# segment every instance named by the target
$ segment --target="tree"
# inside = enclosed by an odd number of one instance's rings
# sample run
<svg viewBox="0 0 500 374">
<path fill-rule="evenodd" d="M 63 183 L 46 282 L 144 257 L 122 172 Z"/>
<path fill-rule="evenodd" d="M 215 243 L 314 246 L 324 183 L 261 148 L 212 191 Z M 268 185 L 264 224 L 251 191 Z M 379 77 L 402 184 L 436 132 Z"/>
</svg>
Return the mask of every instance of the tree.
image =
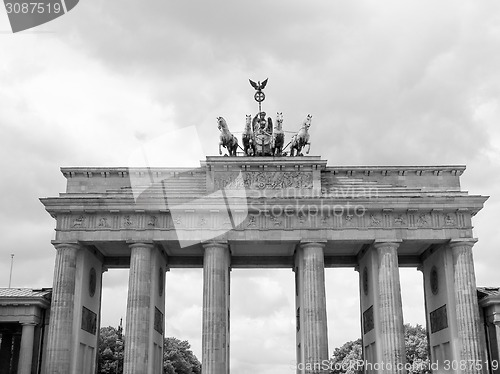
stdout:
<svg viewBox="0 0 500 374">
<path fill-rule="evenodd" d="M 108 327 L 104 327 L 100 329 L 99 337 L 98 356 L 98 374 L 114 374 L 123 372 L 123 357 L 124 343 L 120 335 L 118 330 L 110 326 Z"/>
<path fill-rule="evenodd" d="M 336 348 L 330 361 L 332 370 L 330 374 L 353 374 L 357 373 L 362 372 L 362 368 L 360 363 L 362 362 L 362 342 L 360 338 L 356 340 L 347 342 L 339 348 Z"/>
<path fill-rule="evenodd" d="M 409 324 L 404 324 L 404 330 L 407 370 L 407 374 L 426 374 L 430 373 L 429 367 L 430 365 L 427 340 L 426 329 L 420 325 L 412 326 Z M 331 374 L 353 374 L 362 372 L 362 368 L 360 364 L 363 360 L 362 351 L 362 342 L 360 338 L 346 343 L 340 347 L 335 349 L 332 357 L 330 363 L 332 369 Z"/>
<path fill-rule="evenodd" d="M 164 374 L 201 374 L 201 364 L 199 361 L 190 349 L 190 345 L 188 341 L 182 341 L 173 337 L 164 338 Z"/>
<path fill-rule="evenodd" d="M 406 358 L 406 362 L 411 364 L 413 366 L 406 372 L 409 374 L 423 374 L 430 373 L 430 363 L 426 330 L 425 328 L 418 324 L 414 327 L 409 324 L 405 324 L 405 338 Z"/>
<path fill-rule="evenodd" d="M 121 335 L 121 331 L 110 326 L 110 327 L 101 327 L 99 336 L 98 357 L 98 374 L 119 374 L 123 373 L 123 362 L 124 344 L 126 344 L 126 338 Z M 182 341 L 172 337 L 164 338 L 163 374 L 201 374 L 201 364 L 190 349 L 190 345 L 188 341 Z"/>
</svg>

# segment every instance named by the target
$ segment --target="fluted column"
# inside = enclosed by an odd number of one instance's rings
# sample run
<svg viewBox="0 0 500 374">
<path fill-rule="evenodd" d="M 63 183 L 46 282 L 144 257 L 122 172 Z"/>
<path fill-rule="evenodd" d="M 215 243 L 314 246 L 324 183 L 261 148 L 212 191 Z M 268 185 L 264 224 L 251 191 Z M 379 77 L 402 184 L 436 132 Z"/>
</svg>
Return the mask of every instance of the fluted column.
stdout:
<svg viewBox="0 0 500 374">
<path fill-rule="evenodd" d="M 131 254 L 126 319 L 126 328 L 125 332 L 126 336 L 124 354 L 124 374 L 147 374 L 149 344 L 150 312 L 151 298 L 150 294 L 151 280 L 151 263 L 153 244 L 145 243 L 134 243 L 130 245 Z"/>
<path fill-rule="evenodd" d="M 50 319 L 46 350 L 46 373 L 57 374 L 66 374 L 70 373 L 72 342 L 74 299 L 77 253 L 80 247 L 76 244 L 66 243 L 54 245 L 57 251 L 55 264 Z"/>
<path fill-rule="evenodd" d="M 18 374 L 31 374 L 33 354 L 34 334 L 36 323 L 23 323 L 22 328 L 21 345 L 20 350 L 18 368 Z"/>
<path fill-rule="evenodd" d="M 301 309 L 303 336 L 302 348 L 304 353 L 305 367 L 311 367 L 314 373 L 323 373 L 321 365 L 326 360 L 328 360 L 328 346 L 327 323 L 325 282 L 324 263 L 324 244 L 316 242 L 308 242 L 300 244 L 300 250 L 302 251 L 299 272 L 302 285 Z"/>
<path fill-rule="evenodd" d="M 454 267 L 455 302 L 457 321 L 458 333 L 460 344 L 460 360 L 468 362 L 482 362 L 481 348 L 480 344 L 480 325 L 478 304 L 472 250 L 475 240 L 457 240 L 450 243 L 450 247 L 452 251 Z M 467 365 L 466 369 L 460 372 L 467 373 L 483 373 L 481 365 Z"/>
<path fill-rule="evenodd" d="M 374 245 L 377 250 L 378 258 L 379 318 L 381 338 L 381 357 L 383 361 L 383 373 L 405 373 L 404 365 L 405 363 L 405 354 L 404 331 L 402 305 L 397 249 L 400 243 L 395 242 L 379 242 Z"/>
<path fill-rule="evenodd" d="M 229 273 L 230 259 L 229 250 L 227 244 L 214 242 L 204 244 L 204 272 L 203 301 L 202 344 L 202 370 L 203 374 L 225 374 L 229 373 L 229 362 L 228 358 L 229 342 L 228 316 L 229 308 Z"/>
</svg>

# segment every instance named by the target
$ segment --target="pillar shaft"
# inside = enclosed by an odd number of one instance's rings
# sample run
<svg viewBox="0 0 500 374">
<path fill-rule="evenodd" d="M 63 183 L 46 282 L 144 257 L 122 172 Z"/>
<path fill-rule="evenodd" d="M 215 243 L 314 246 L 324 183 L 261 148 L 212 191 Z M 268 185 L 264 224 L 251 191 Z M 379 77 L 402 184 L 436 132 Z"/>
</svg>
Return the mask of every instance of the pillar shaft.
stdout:
<svg viewBox="0 0 500 374">
<path fill-rule="evenodd" d="M 323 243 L 304 243 L 300 245 L 301 259 L 299 262 L 299 277 L 301 293 L 300 302 L 302 326 L 302 345 L 304 364 L 306 368 L 312 368 L 312 372 L 317 373 L 323 373 L 321 364 L 328 360 L 328 346 L 327 323 L 326 302 Z"/>
<path fill-rule="evenodd" d="M 79 246 L 75 244 L 55 244 L 57 252 L 54 273 L 50 320 L 46 350 L 46 372 L 53 374 L 65 374 L 70 373 L 72 342 L 74 299 L 76 267 L 76 259 Z"/>
<path fill-rule="evenodd" d="M 217 243 L 209 243 L 204 245 L 204 276 L 203 299 L 202 345 L 202 372 L 205 374 L 225 374 L 229 373 L 229 361 L 228 357 L 229 347 L 229 273 L 230 259 L 229 250 L 227 244 Z"/>
<path fill-rule="evenodd" d="M 402 306 L 397 249 L 400 244 L 392 242 L 383 242 L 374 244 L 377 250 L 378 258 L 379 318 L 381 338 L 381 356 L 384 366 L 384 373 L 404 373 L 405 356 L 404 330 Z"/>
<path fill-rule="evenodd" d="M 31 324 L 23 324 L 22 329 L 21 343 L 19 359 L 18 370 L 18 374 L 31 374 L 32 363 L 33 355 L 34 333 L 35 329 L 35 323 Z"/>
<path fill-rule="evenodd" d="M 454 268 L 454 276 L 455 298 L 458 333 L 460 344 L 460 360 L 477 363 L 482 362 L 479 313 L 472 250 L 474 242 L 468 241 L 457 241 L 450 244 L 453 256 Z M 467 365 L 466 370 L 461 371 L 464 373 L 484 373 L 480 365 Z"/>
<path fill-rule="evenodd" d="M 131 256 L 126 317 L 126 330 L 125 328 L 126 339 L 124 353 L 124 374 L 146 374 L 148 370 L 148 360 L 150 328 L 150 312 L 151 298 L 150 294 L 151 280 L 151 261 L 153 245 L 145 243 L 135 243 L 130 245 L 131 251 Z"/>
</svg>

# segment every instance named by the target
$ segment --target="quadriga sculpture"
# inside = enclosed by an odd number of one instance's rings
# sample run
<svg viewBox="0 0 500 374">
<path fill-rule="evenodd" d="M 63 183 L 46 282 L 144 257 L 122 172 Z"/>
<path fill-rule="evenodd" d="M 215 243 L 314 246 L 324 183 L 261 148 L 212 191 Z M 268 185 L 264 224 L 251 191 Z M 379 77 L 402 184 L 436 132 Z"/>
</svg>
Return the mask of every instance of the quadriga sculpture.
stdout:
<svg viewBox="0 0 500 374">
<path fill-rule="evenodd" d="M 282 156 L 283 154 L 284 136 L 284 132 L 282 126 L 283 120 L 283 116 L 282 112 L 277 112 L 276 123 L 276 124 L 273 130 L 273 134 L 272 153 L 273 156 Z"/>
<path fill-rule="evenodd" d="M 308 150 L 307 148 L 306 154 L 308 154 L 310 150 L 310 136 L 308 132 L 309 128 L 311 125 L 312 115 L 308 114 L 302 125 L 302 126 L 298 133 L 292 137 L 290 149 L 290 156 L 304 156 L 301 152 L 303 147 L 308 145 Z"/>
<path fill-rule="evenodd" d="M 219 154 L 222 155 L 221 145 L 223 146 L 228 150 L 229 156 L 236 156 L 238 145 L 238 141 L 236 137 L 229 131 L 227 123 L 223 117 L 217 117 L 218 124 L 218 128 L 221 132 L 220 136 L 219 149 Z"/>
</svg>

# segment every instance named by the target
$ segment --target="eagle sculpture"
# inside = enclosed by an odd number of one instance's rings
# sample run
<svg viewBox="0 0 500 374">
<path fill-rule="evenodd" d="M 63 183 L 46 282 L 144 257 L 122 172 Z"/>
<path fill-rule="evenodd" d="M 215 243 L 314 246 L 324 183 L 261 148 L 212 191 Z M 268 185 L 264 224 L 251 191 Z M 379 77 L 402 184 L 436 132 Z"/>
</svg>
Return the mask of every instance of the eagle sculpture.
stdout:
<svg viewBox="0 0 500 374">
<path fill-rule="evenodd" d="M 256 83 L 253 81 L 249 79 L 250 84 L 256 89 L 254 90 L 260 91 L 264 89 L 267 84 L 268 80 L 269 79 L 264 80 L 262 83 L 259 81 Z"/>
</svg>

